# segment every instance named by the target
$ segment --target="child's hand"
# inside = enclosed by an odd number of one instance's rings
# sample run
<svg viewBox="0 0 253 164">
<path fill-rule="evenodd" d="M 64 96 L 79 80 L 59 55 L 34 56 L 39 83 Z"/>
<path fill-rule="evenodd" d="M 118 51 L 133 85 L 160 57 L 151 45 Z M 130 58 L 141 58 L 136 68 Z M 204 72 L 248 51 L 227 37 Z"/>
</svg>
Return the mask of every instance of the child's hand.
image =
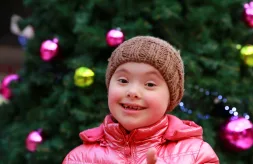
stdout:
<svg viewBox="0 0 253 164">
<path fill-rule="evenodd" d="M 147 153 L 147 164 L 156 164 L 157 158 L 156 154 L 157 152 L 155 148 L 150 148 Z"/>
</svg>

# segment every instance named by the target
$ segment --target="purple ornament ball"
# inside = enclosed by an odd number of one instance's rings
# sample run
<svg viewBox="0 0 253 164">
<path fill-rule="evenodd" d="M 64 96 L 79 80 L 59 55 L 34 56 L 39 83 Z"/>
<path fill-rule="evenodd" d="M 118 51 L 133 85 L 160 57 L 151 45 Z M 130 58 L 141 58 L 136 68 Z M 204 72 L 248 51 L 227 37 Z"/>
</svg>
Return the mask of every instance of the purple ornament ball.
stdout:
<svg viewBox="0 0 253 164">
<path fill-rule="evenodd" d="M 2 81 L 0 88 L 0 92 L 5 99 L 10 99 L 12 95 L 11 89 L 9 88 L 9 84 L 10 85 L 12 81 L 17 81 L 19 79 L 19 75 L 17 74 L 12 74 L 5 76 L 3 80 Z"/>
<path fill-rule="evenodd" d="M 250 120 L 247 119 L 243 117 L 231 117 L 228 122 L 224 124 L 224 125 L 221 129 L 220 137 L 224 142 L 225 147 L 229 150 L 236 151 L 238 152 L 250 149 L 253 145 L 253 125 Z"/>
<path fill-rule="evenodd" d="M 248 26 L 252 28 L 253 26 L 253 2 L 248 2 L 250 3 L 245 3 L 244 6 L 243 18 L 245 22 Z"/>
<path fill-rule="evenodd" d="M 40 53 L 42 60 L 47 61 L 51 61 L 54 57 L 58 55 L 58 50 L 59 48 L 58 43 L 58 39 L 54 38 L 56 39 L 51 40 L 47 40 L 43 42 L 42 43 L 40 49 Z"/>
<path fill-rule="evenodd" d="M 40 128 L 39 130 L 30 132 L 27 137 L 26 140 L 26 146 L 27 150 L 31 151 L 32 152 L 36 151 L 37 147 L 37 145 L 41 143 L 43 140 L 42 136 L 41 135 L 42 130 Z"/>
<path fill-rule="evenodd" d="M 106 36 L 106 40 L 107 44 L 111 47 L 115 47 L 121 44 L 124 40 L 124 36 L 123 32 L 119 29 L 113 29 L 109 31 Z"/>
</svg>

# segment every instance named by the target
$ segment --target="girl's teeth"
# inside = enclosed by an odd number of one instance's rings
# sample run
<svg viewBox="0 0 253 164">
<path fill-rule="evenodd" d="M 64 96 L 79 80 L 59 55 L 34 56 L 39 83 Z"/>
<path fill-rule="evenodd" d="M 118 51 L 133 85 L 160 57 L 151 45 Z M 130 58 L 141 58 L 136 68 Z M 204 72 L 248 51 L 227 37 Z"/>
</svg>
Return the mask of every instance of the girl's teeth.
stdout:
<svg viewBox="0 0 253 164">
<path fill-rule="evenodd" d="M 140 108 L 139 107 L 135 107 L 123 105 L 124 109 L 125 108 L 136 110 L 140 110 Z"/>
</svg>

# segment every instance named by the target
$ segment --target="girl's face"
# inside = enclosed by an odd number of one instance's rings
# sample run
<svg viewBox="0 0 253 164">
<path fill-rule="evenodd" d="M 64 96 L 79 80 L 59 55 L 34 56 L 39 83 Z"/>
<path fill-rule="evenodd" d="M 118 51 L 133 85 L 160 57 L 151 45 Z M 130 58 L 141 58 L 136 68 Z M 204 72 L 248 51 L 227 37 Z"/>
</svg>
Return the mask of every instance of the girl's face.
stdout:
<svg viewBox="0 0 253 164">
<path fill-rule="evenodd" d="M 164 79 L 158 70 L 152 66 L 148 64 L 142 63 L 129 62 L 119 66 L 116 70 L 112 77 L 110 81 L 108 93 L 108 103 L 110 111 L 113 116 L 123 127 L 129 131 L 134 129 L 148 126 L 153 124 L 160 120 L 164 115 L 166 111 L 169 104 L 169 92 L 168 87 Z"/>
</svg>

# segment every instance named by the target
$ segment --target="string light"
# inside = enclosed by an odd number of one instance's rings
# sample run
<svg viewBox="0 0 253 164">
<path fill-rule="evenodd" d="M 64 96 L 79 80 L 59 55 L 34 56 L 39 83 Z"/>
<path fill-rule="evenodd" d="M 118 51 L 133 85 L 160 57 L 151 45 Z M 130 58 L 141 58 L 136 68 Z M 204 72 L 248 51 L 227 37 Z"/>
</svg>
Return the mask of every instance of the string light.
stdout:
<svg viewBox="0 0 253 164">
<path fill-rule="evenodd" d="M 199 86 L 195 86 L 194 88 L 198 90 L 203 93 L 205 90 L 205 95 L 209 96 L 210 95 L 218 96 L 216 98 L 216 100 L 214 100 L 214 103 L 219 103 L 219 101 L 222 101 L 223 103 L 227 103 L 227 99 L 221 95 L 216 92 L 211 92 L 207 90 L 206 90 L 203 88 L 199 88 Z M 232 116 L 237 117 L 239 116 L 239 114 L 236 107 L 234 107 L 230 108 L 227 104 L 224 108 L 224 110 L 228 111 Z M 183 101 L 179 103 L 180 110 L 185 113 L 190 114 L 194 113 L 193 112 L 192 110 L 187 108 L 184 103 Z M 200 119 L 206 120 L 210 118 L 210 115 L 208 114 L 202 115 L 204 114 L 198 113 L 197 112 L 197 117 Z M 244 113 L 243 116 L 246 119 L 250 119 L 250 116 L 246 113 Z"/>
</svg>

